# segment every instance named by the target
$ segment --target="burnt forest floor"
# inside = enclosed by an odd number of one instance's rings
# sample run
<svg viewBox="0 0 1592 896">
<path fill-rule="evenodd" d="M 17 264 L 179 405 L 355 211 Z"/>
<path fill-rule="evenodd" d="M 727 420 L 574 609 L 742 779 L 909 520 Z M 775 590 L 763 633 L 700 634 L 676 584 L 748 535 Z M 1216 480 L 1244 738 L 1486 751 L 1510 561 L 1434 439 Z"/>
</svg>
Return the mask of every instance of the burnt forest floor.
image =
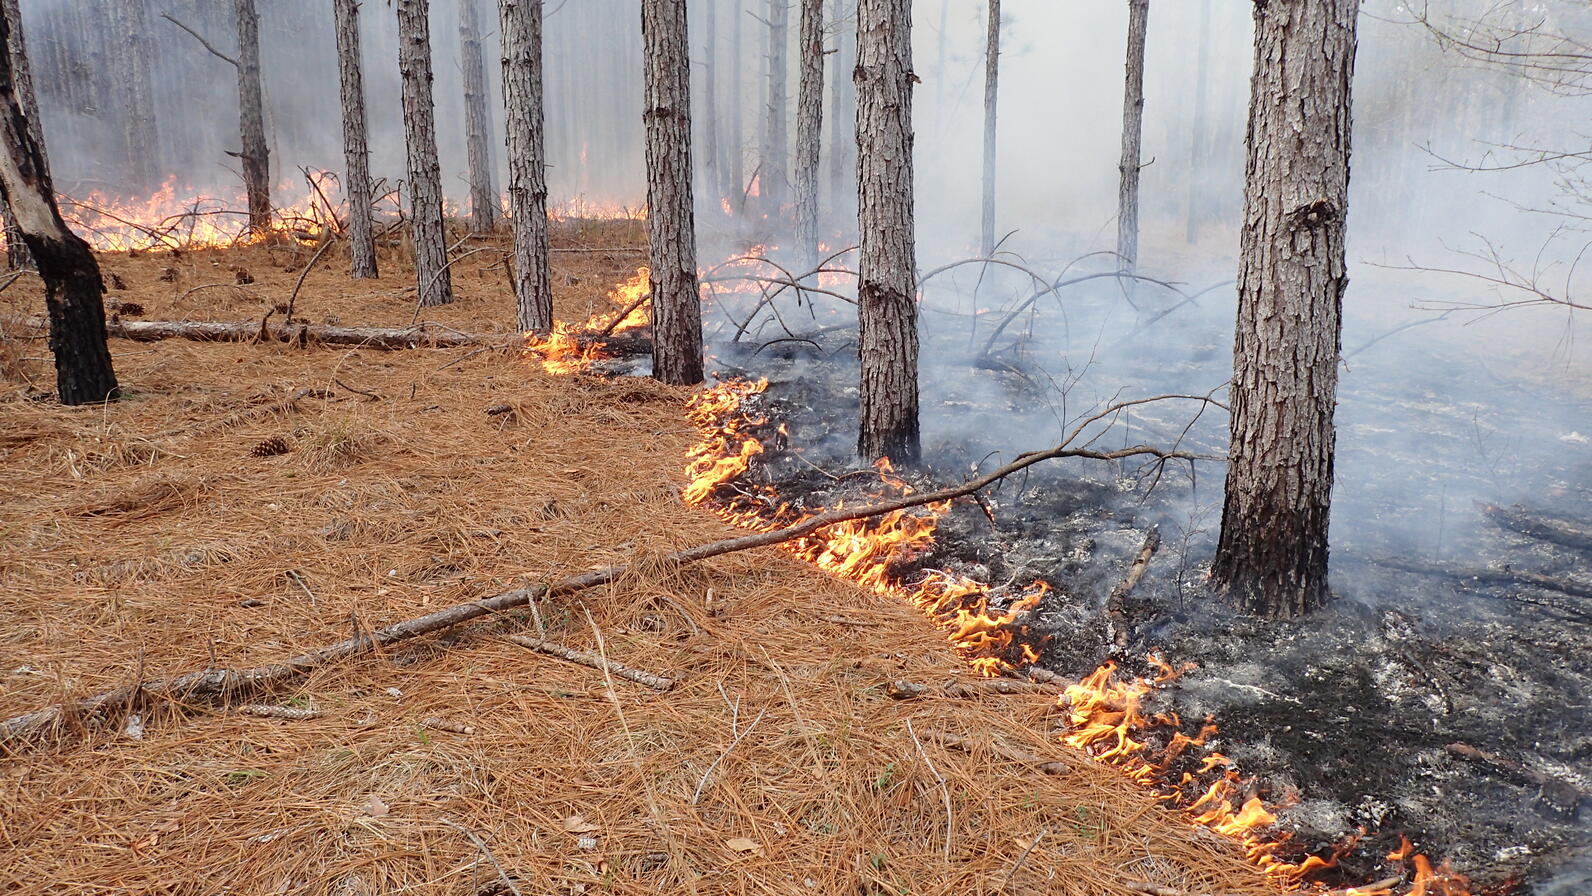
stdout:
<svg viewBox="0 0 1592 896">
<path fill-rule="evenodd" d="M 1053 691 L 997 695 L 959 688 L 974 677 L 911 606 L 843 584 L 768 549 L 669 571 L 652 558 L 732 532 L 710 514 L 681 503 L 685 452 L 697 436 L 682 413 L 689 392 L 634 378 L 552 377 L 515 353 L 111 341 L 126 399 L 101 407 L 62 409 L 50 398 L 51 363 L 40 339 L 0 339 L 0 714 L 11 715 L 155 675 L 276 660 L 383 623 L 614 562 L 638 563 L 639 571 L 607 588 L 384 654 L 321 669 L 271 698 L 275 718 L 222 708 L 148 706 L 110 726 L 71 727 L 0 760 L 0 889 L 13 893 L 923 893 L 1020 892 L 1128 896 L 1131 880 L 1192 892 L 1275 893 L 1230 843 L 1185 825 L 1121 776 L 1058 744 L 1048 730 L 1064 717 Z M 115 310 L 124 317 L 257 320 L 288 294 L 311 249 L 272 247 L 102 257 Z M 348 281 L 337 250 L 306 280 L 297 308 L 315 323 L 406 325 L 414 312 L 401 250 L 388 249 L 381 281 Z M 557 253 L 558 316 L 581 320 L 642 262 L 636 250 Z M 455 265 L 459 303 L 424 316 L 465 331 L 502 330 L 512 315 L 501 267 L 485 252 Z M 498 636 L 516 628 L 677 680 L 663 693 L 527 650 Z M 639 246 L 642 227 L 632 223 L 562 224 L 555 243 L 565 250 Z M 39 313 L 40 284 L 25 277 L 0 294 L 0 314 Z M 886 687 L 899 679 L 927 686 L 923 699 L 892 701 Z M 1112 575 L 1105 549 L 1087 564 Z"/>
</svg>

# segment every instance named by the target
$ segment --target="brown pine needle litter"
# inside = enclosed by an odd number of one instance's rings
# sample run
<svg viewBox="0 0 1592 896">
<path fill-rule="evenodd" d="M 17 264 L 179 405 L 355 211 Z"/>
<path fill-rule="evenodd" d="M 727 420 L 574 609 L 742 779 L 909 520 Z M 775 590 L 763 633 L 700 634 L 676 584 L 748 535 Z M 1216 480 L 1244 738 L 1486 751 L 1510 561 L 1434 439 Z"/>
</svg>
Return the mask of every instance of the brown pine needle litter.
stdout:
<svg viewBox="0 0 1592 896">
<path fill-rule="evenodd" d="M 618 562 L 638 565 L 617 583 L 518 616 L 313 673 L 292 690 L 235 709 L 147 710 L 127 723 L 0 760 L 0 890 L 19 893 L 542 894 L 1060 894 L 1130 896 L 1129 882 L 1234 896 L 1274 892 L 1227 843 L 1180 823 L 1120 776 L 1055 743 L 1048 731 L 1064 717 L 1051 693 L 987 694 L 938 686 L 973 678 L 913 608 L 849 587 L 766 548 L 675 570 L 647 559 L 730 534 L 721 522 L 680 502 L 688 391 L 637 380 L 554 378 L 502 351 L 384 352 L 180 342 L 112 344 L 128 400 L 103 408 L 65 410 L 29 392 L 50 384 L 42 343 L 16 341 L 0 393 L 0 715 L 8 716 L 160 674 L 262 663 L 441 606 Z M 157 279 L 172 257 L 107 258 L 152 317 L 164 317 L 207 269 L 250 268 L 261 304 L 286 296 L 304 252 L 270 247 L 183 255 L 178 285 Z M 307 281 L 299 306 L 309 316 L 385 326 L 412 314 L 398 258 L 383 258 L 385 281 L 349 282 L 335 251 Z M 488 252 L 460 262 L 461 301 L 434 318 L 474 332 L 512 316 L 501 272 Z M 574 318 L 641 263 L 632 253 L 559 255 L 561 313 Z M 594 668 L 527 649 L 501 636 L 513 630 L 602 659 Z M 639 245 L 638 226 L 562 234 L 564 244 Z M 0 293 L 0 312 L 33 313 L 42 303 L 36 281 Z M 605 662 L 674 680 L 663 692 L 603 671 Z M 919 700 L 891 699 L 892 682 L 936 685 Z M 236 295 L 213 318 L 241 319 L 258 310 Z M 264 440 L 281 439 L 289 451 L 254 457 Z"/>
</svg>

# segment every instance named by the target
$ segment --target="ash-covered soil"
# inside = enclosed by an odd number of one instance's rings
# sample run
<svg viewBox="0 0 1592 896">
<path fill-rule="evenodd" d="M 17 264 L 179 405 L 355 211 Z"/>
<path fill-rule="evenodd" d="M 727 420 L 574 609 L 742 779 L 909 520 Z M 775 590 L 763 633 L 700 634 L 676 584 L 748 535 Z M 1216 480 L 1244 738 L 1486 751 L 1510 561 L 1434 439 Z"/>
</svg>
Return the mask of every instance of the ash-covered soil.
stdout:
<svg viewBox="0 0 1592 896">
<path fill-rule="evenodd" d="M 935 555 L 918 561 L 989 581 L 996 600 L 1038 577 L 1056 586 L 1028 623 L 1045 647 L 1042 666 L 1079 678 L 1112 657 L 1142 674 L 1149 652 L 1196 667 L 1153 695 L 1150 711 L 1175 711 L 1191 735 L 1208 716 L 1221 727 L 1211 747 L 1231 757 L 1267 802 L 1292 804 L 1279 815 L 1298 847 L 1325 855 L 1363 828 L 1368 832 L 1340 861 L 1341 880 L 1351 884 L 1399 873 L 1385 858 L 1406 834 L 1417 849 L 1470 875 L 1478 891 L 1573 896 L 1592 889 L 1592 555 L 1503 529 L 1484 518 L 1479 503 L 1516 504 L 1592 527 L 1592 445 L 1564 420 L 1591 420 L 1592 404 L 1545 384 L 1502 376 L 1489 362 L 1423 338 L 1389 339 L 1342 368 L 1333 542 L 1334 605 L 1306 620 L 1262 622 L 1233 614 L 1204 584 L 1220 520 L 1221 462 L 1166 465 L 1070 460 L 1039 465 L 987 492 L 985 506 L 962 501 L 942 523 Z M 1038 356 L 1020 338 L 996 359 L 969 349 L 970 340 L 925 336 L 923 397 L 925 468 L 908 477 L 926 487 L 956 482 L 1057 442 L 1068 424 L 1114 400 L 1217 389 L 1228 375 L 1231 317 L 1212 313 L 1109 339 L 1110 326 L 1075 313 L 1071 331 L 1084 334 L 1081 360 Z M 854 469 L 855 353 L 843 333 L 719 354 L 729 373 L 754 372 L 772 380 L 762 405 L 788 424 L 799 459 L 775 453 L 754 473 L 817 505 L 847 487 L 830 478 Z M 1143 443 L 1218 455 L 1225 449 L 1227 416 L 1220 408 L 1182 401 L 1137 407 L 1090 433 L 1101 448 Z M 1165 541 L 1127 606 L 1133 632 L 1127 651 L 1112 651 L 1105 601 L 1154 524 Z M 1539 573 L 1536 585 L 1510 579 L 1513 572 Z"/>
</svg>

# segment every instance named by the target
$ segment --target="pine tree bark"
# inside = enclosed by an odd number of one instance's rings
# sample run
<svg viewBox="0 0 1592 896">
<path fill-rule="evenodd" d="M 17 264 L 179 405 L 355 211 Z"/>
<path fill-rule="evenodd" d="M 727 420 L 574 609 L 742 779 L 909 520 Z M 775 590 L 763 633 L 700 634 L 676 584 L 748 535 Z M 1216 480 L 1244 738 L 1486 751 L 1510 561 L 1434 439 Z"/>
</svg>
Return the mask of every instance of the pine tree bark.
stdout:
<svg viewBox="0 0 1592 896">
<path fill-rule="evenodd" d="M 852 163 L 855 146 L 855 94 L 852 74 L 855 64 L 855 26 L 853 5 L 847 0 L 833 0 L 832 15 L 836 32 L 836 46 L 831 65 L 831 107 L 830 111 L 831 135 L 830 161 L 831 203 L 837 217 L 850 214 L 854 209 L 856 181 Z"/>
<path fill-rule="evenodd" d="M 800 73 L 798 93 L 797 133 L 795 166 L 796 250 L 808 260 L 814 262 L 818 261 L 818 182 L 822 127 L 824 47 L 823 0 L 801 0 L 799 31 Z"/>
<path fill-rule="evenodd" d="M 55 359 L 58 397 L 63 404 L 75 406 L 115 399 L 118 389 L 105 334 L 104 289 L 100 269 L 88 245 L 67 227 L 58 209 L 41 145 L 34 139 L 18 88 L 10 52 L 0 53 L 0 186 L 43 280 L 50 327 L 49 344 Z M 0 44 L 13 48 L 8 16 L 0 15 Z"/>
<path fill-rule="evenodd" d="M 993 255 L 995 247 L 996 204 L 998 82 L 1001 22 L 1001 0 L 988 0 L 985 67 L 984 122 L 981 233 L 981 254 L 987 258 Z"/>
<path fill-rule="evenodd" d="M 913 178 L 911 0 L 858 0 L 858 57 L 854 75 L 858 91 L 857 133 L 859 231 L 861 238 L 859 277 L 859 343 L 861 418 L 858 452 L 866 459 L 888 457 L 899 464 L 914 465 L 920 456 Z"/>
<path fill-rule="evenodd" d="M 479 233 L 489 231 L 497 227 L 499 206 L 493 175 L 492 141 L 480 23 L 478 0 L 459 0 L 461 62 L 465 101 L 468 170 L 471 198 L 472 229 Z"/>
<path fill-rule="evenodd" d="M 397 0 L 399 32 L 399 57 L 410 195 L 411 233 L 421 307 L 433 307 L 451 303 L 453 299 L 450 270 L 447 265 L 440 167 L 438 157 L 433 98 L 433 79 L 429 24 L 429 0 Z"/>
<path fill-rule="evenodd" d="M 241 160 L 246 190 L 250 228 L 257 233 L 269 232 L 272 222 L 272 209 L 270 195 L 269 149 L 266 137 L 259 40 L 259 21 L 255 0 L 234 0 L 238 44 L 237 65 L 240 110 Z"/>
<path fill-rule="evenodd" d="M 157 131 L 149 57 L 144 49 L 148 42 L 149 29 L 143 0 L 115 0 L 108 11 L 116 33 L 111 50 L 116 69 L 115 82 L 123 105 L 124 138 L 127 163 L 128 188 L 133 191 L 153 190 L 162 175 L 155 165 L 158 158 Z"/>
<path fill-rule="evenodd" d="M 42 163 L 41 169 L 48 175 L 49 169 L 47 148 L 43 133 L 42 118 L 31 72 L 19 0 L 0 0 L 0 11 L 4 16 L 10 30 L 6 49 L 11 63 L 15 90 L 24 112 L 29 133 L 38 149 Z M 13 270 L 35 267 L 10 206 L 0 202 L 0 218 L 3 218 L 8 267 Z"/>
<path fill-rule="evenodd" d="M 1129 16 L 1127 43 L 1123 125 L 1119 171 L 1119 205 L 1117 250 L 1119 271 L 1132 274 L 1137 268 L 1139 227 L 1139 193 L 1144 95 L 1144 70 L 1146 38 L 1150 0 L 1128 0 Z M 1123 289 L 1131 293 L 1131 280 L 1123 279 L 1121 283 Z"/>
<path fill-rule="evenodd" d="M 1246 177 L 1231 404 L 1231 444 L 1220 538 L 1212 572 L 1213 582 L 1247 612 L 1271 618 L 1290 618 L 1320 607 L 1328 600 L 1328 531 L 1335 439 L 1333 416 L 1340 350 L 1341 303 L 1346 284 L 1344 241 L 1349 170 L 1351 93 L 1359 0 L 1276 0 L 1255 6 L 1255 56 L 1248 127 Z"/>
<path fill-rule="evenodd" d="M 550 239 L 546 207 L 548 191 L 545 176 L 542 28 L 543 0 L 500 0 L 500 22 L 503 50 L 502 70 L 509 166 L 508 190 L 513 241 L 517 326 L 523 332 L 546 332 L 553 327 L 553 312 L 550 270 Z"/>
<path fill-rule="evenodd" d="M 644 119 L 646 130 L 650 279 L 654 324 L 653 377 L 667 383 L 690 386 L 703 380 L 702 324 L 697 276 L 691 165 L 689 83 L 690 71 L 686 0 L 641 0 L 645 69 Z"/>
<path fill-rule="evenodd" d="M 760 168 L 760 194 L 766 213 L 778 214 L 787 202 L 789 179 L 789 125 L 788 92 L 789 0 L 768 0 L 767 105 L 765 111 L 765 138 Z"/>
<path fill-rule="evenodd" d="M 349 211 L 349 236 L 351 251 L 351 276 L 356 279 L 378 277 L 373 230 L 373 189 L 369 167 L 369 155 L 359 17 L 359 0 L 333 0 L 340 81 L 340 92 L 346 173 L 345 186 Z"/>
</svg>

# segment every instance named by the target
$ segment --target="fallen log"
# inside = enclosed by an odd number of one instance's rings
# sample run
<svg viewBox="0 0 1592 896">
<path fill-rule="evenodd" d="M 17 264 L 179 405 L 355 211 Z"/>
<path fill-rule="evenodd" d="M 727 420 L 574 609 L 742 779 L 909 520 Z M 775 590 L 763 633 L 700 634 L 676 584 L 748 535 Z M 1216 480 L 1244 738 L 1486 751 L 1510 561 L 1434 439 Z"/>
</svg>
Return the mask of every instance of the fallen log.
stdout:
<svg viewBox="0 0 1592 896">
<path fill-rule="evenodd" d="M 1496 525 L 1523 535 L 1585 552 L 1592 552 L 1592 531 L 1579 527 L 1568 521 L 1533 513 L 1519 505 L 1509 508 L 1484 503 L 1479 505 L 1482 514 Z"/>
<path fill-rule="evenodd" d="M 112 724 L 154 699 L 180 706 L 223 705 L 262 695 L 326 666 L 427 635 L 441 633 L 471 621 L 521 608 L 538 599 L 562 596 L 610 584 L 629 569 L 623 564 L 598 569 L 551 584 L 539 584 L 436 610 L 294 656 L 283 661 L 242 669 L 204 669 L 157 680 L 139 681 L 89 697 L 19 715 L 0 722 L 0 755 L 15 750 L 20 743 L 36 740 L 74 723 L 83 728 Z M 1038 463 L 1051 459 L 1080 458 L 1107 460 L 1148 457 L 1164 460 L 1198 460 L 1195 454 L 1140 445 L 1111 450 L 1069 447 L 1094 423 L 1131 406 L 1172 398 L 1206 401 L 1202 396 L 1170 395 L 1116 403 L 1075 425 L 1058 446 L 1021 455 L 1009 464 L 956 486 L 912 494 L 867 506 L 835 509 L 786 527 L 719 540 L 678 551 L 659 558 L 660 565 L 677 567 L 735 552 L 774 545 L 800 538 L 832 525 L 968 496 Z"/>
<path fill-rule="evenodd" d="M 191 321 L 149 321 L 115 320 L 106 322 L 107 336 L 145 342 L 176 338 L 205 342 L 275 342 L 299 345 L 335 345 L 387 351 L 426 348 L 441 349 L 478 346 L 511 348 L 523 345 L 523 335 L 516 333 L 471 334 L 427 323 L 408 327 L 350 327 L 302 323 Z M 651 339 L 630 333 L 612 336 L 582 334 L 575 337 L 582 346 L 599 345 L 611 356 L 630 356 L 651 354 Z M 48 321 L 42 317 L 0 316 L 0 327 L 23 335 L 42 336 L 48 333 Z"/>
</svg>

